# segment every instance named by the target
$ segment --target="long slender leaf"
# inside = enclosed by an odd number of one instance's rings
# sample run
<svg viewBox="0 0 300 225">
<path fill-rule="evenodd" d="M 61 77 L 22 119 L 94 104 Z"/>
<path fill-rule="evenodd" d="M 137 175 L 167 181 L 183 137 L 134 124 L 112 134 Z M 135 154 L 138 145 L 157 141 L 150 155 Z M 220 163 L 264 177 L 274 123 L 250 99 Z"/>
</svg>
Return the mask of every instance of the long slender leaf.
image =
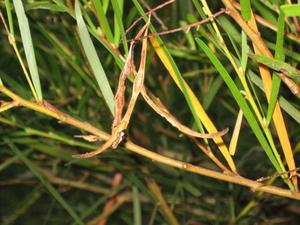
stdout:
<svg viewBox="0 0 300 225">
<path fill-rule="evenodd" d="M 115 45 L 119 47 L 120 37 L 122 37 L 123 46 L 126 54 L 128 53 L 127 39 L 126 38 L 124 26 L 122 18 L 123 14 L 123 7 L 124 3 L 123 0 L 112 0 L 111 2 L 114 10 L 115 24 Z"/>
<path fill-rule="evenodd" d="M 213 64 L 220 74 L 223 77 L 224 81 L 230 90 L 234 98 L 243 112 L 245 117 L 258 140 L 262 146 L 273 165 L 276 169 L 279 172 L 283 171 L 282 170 L 269 145 L 256 119 L 246 101 L 243 97 L 236 85 L 224 67 L 214 54 L 209 48 L 201 39 L 197 38 L 196 41 L 201 48 L 207 55 L 210 59 Z"/>
<path fill-rule="evenodd" d="M 21 0 L 13 0 L 14 5 L 16 12 L 19 26 L 23 45 L 24 47 L 25 53 L 29 68 L 31 77 L 36 93 L 38 99 L 36 100 L 42 101 L 43 98 L 42 93 L 39 75 L 35 56 L 34 49 L 32 41 L 31 34 L 27 17 L 25 13 L 23 5 Z"/>
<path fill-rule="evenodd" d="M 246 21 L 250 20 L 251 16 L 251 4 L 250 0 L 242 0 L 240 1 L 241 3 L 241 12 L 242 16 Z"/>
<path fill-rule="evenodd" d="M 105 15 L 104 8 L 101 0 L 93 0 L 93 2 L 95 6 L 98 17 L 99 22 L 104 33 L 108 40 L 108 41 L 113 42 L 113 35 L 109 24 L 106 16 Z"/>
<path fill-rule="evenodd" d="M 282 96 L 279 97 L 279 102 L 282 109 L 289 115 L 297 122 L 300 124 L 300 111 L 286 99 Z M 250 70 L 249 75 L 250 79 L 255 85 L 259 87 L 259 89 L 263 91 L 263 87 L 262 82 L 260 77 L 259 77 L 251 71 Z"/>
<path fill-rule="evenodd" d="M 261 55 L 250 55 L 250 57 L 259 63 L 263 64 L 273 70 L 284 73 L 284 74 L 298 82 L 300 81 L 300 71 L 298 70 L 294 67 L 289 64 L 277 59 L 276 59 Z"/>
<path fill-rule="evenodd" d="M 159 36 L 154 36 L 156 37 L 149 38 L 156 52 L 172 78 L 183 94 L 191 111 L 194 118 L 199 131 L 204 132 L 202 126 L 204 125 L 207 130 L 211 133 L 218 131 L 215 126 L 211 120 L 208 116 L 203 107 L 196 96 L 192 90 L 185 81 L 182 76 L 175 62 L 167 48 L 163 43 L 163 42 Z M 218 137 L 213 139 L 218 146 L 221 152 L 232 170 L 236 172 L 236 167 L 227 147 L 221 137 Z M 145 13 L 137 0 L 132 0 L 141 15 L 144 15 Z M 150 29 L 154 34 L 157 33 L 154 27 L 150 23 Z M 145 16 L 144 20 L 147 21 L 147 19 Z"/>
<path fill-rule="evenodd" d="M 134 217 L 134 225 L 142 225 L 142 220 L 141 207 L 139 194 L 138 190 L 136 186 L 133 186 L 132 190 L 133 196 L 133 207 L 134 213 L 133 211 Z"/>
<path fill-rule="evenodd" d="M 285 20 L 286 16 L 290 17 L 291 16 L 299 16 L 300 14 L 300 4 L 296 5 L 284 5 L 280 7 L 280 12 L 278 20 L 277 29 L 277 35 L 275 51 L 275 59 L 276 59 L 280 61 L 284 61 L 285 58 L 283 44 L 284 46 L 284 34 Z M 272 86 L 270 98 L 267 115 L 266 124 L 269 124 L 272 118 L 273 113 L 275 109 L 275 106 L 277 101 L 281 80 L 274 72 L 272 79 Z"/>
<path fill-rule="evenodd" d="M 79 35 L 86 55 L 95 77 L 106 102 L 112 114 L 114 115 L 114 96 L 110 86 L 106 75 L 103 68 L 91 39 L 87 28 L 84 21 L 81 13 L 79 1 L 77 0 L 76 0 L 75 5 L 75 11 L 77 23 L 79 31 Z"/>
</svg>

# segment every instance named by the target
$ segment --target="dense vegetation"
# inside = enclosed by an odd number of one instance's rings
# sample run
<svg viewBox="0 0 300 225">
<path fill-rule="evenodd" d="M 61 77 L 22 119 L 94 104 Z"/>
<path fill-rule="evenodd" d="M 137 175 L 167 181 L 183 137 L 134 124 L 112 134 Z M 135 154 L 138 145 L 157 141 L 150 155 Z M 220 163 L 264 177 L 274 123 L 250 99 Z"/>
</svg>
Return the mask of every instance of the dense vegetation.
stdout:
<svg viewBox="0 0 300 225">
<path fill-rule="evenodd" d="M 208 1 L 204 0 L 133 1 L 115 0 L 44 0 L 1 0 L 0 75 L 0 130 L 1 134 L 0 167 L 0 224 L 103 224 L 191 224 L 299 224 L 300 214 L 298 182 L 300 139 L 300 73 L 297 67 L 300 61 L 299 47 L 300 39 L 300 4 L 281 0 Z"/>
</svg>

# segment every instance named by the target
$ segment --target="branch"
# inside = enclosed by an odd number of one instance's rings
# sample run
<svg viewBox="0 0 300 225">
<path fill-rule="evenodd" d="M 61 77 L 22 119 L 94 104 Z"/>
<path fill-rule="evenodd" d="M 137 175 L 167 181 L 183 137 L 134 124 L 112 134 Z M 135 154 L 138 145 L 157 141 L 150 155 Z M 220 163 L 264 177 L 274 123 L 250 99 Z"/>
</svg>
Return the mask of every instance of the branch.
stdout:
<svg viewBox="0 0 300 225">
<path fill-rule="evenodd" d="M 125 148 L 130 151 L 138 154 L 152 160 L 153 161 L 161 163 L 193 173 L 232 183 L 237 184 L 251 188 L 254 191 L 261 191 L 284 197 L 300 200 L 300 193 L 294 193 L 288 190 L 277 187 L 265 185 L 261 183 L 245 178 L 235 174 L 226 174 L 208 169 L 192 165 L 192 164 L 170 158 L 161 155 L 151 151 L 147 149 L 137 145 L 130 141 L 127 141 L 124 145 Z M 107 141 L 110 137 L 110 135 L 98 129 L 90 124 L 91 123 L 84 122 L 74 118 L 67 114 L 60 111 L 54 107 L 50 107 L 45 104 L 31 102 L 27 100 L 22 98 L 2 85 L 0 87 L 0 92 L 9 97 L 13 100 L 19 102 L 19 105 L 41 113 L 57 119 L 66 124 L 71 125 L 78 128 L 97 136 L 102 140 Z"/>
</svg>

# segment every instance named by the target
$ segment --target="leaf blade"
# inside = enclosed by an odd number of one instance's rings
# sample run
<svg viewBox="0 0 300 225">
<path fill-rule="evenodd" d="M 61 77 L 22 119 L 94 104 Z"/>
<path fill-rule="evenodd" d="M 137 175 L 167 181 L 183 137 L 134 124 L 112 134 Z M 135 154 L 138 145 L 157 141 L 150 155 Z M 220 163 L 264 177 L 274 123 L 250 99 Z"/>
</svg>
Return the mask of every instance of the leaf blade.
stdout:
<svg viewBox="0 0 300 225">
<path fill-rule="evenodd" d="M 42 101 L 43 99 L 40 81 L 34 50 L 31 34 L 27 17 L 21 0 L 13 0 L 13 2 L 16 12 L 21 35 L 22 42 L 24 47 L 25 55 L 27 60 L 31 78 L 33 83 L 37 98 L 38 101 Z"/>
<path fill-rule="evenodd" d="M 113 116 L 114 114 L 114 96 L 110 86 L 108 80 L 101 63 L 99 59 L 95 48 L 92 41 L 85 23 L 82 16 L 79 3 L 78 0 L 76 0 L 75 5 L 75 12 L 77 24 L 78 25 L 79 35 L 86 55 L 93 72 L 102 93 L 105 101 L 107 104 L 112 114 Z"/>
</svg>

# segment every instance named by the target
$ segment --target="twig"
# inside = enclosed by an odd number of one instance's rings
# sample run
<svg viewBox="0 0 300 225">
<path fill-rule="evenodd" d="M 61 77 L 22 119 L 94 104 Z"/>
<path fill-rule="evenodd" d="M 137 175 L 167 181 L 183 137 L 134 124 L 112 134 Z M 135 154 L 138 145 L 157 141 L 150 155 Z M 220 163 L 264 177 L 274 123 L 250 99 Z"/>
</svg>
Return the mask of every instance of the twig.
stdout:
<svg viewBox="0 0 300 225">
<path fill-rule="evenodd" d="M 156 12 L 154 11 L 152 11 L 152 16 L 153 14 L 154 20 L 155 18 L 160 25 L 163 30 L 167 30 L 168 29 L 167 27 L 162 20 L 158 17 Z M 149 10 L 149 12 L 152 10 L 150 6 L 149 7 L 148 3 L 143 0 L 141 0 L 141 2 L 145 8 Z M 171 3 L 175 1 L 176 0 L 172 0 L 172 2 Z M 166 3 L 161 3 L 164 4 Z"/>
<path fill-rule="evenodd" d="M 193 141 L 204 153 L 205 154 L 224 172 L 229 174 L 232 173 L 221 161 L 217 158 L 211 150 L 209 146 L 207 146 L 207 147 L 200 143 L 197 139 L 193 138 L 192 139 Z"/>
<path fill-rule="evenodd" d="M 155 33 L 152 33 L 146 36 L 143 36 L 138 39 L 133 38 L 135 39 L 128 40 L 128 42 L 135 41 L 136 41 L 147 38 L 155 36 L 161 36 L 182 31 L 188 31 L 192 28 L 194 27 L 198 27 L 203 24 L 208 22 L 217 17 L 227 12 L 227 10 L 225 9 L 221 9 L 221 10 L 217 12 L 211 16 L 204 19 L 200 21 L 198 21 L 194 23 L 180 27 L 170 30 Z"/>
<path fill-rule="evenodd" d="M 228 128 L 225 129 L 219 132 L 213 133 L 207 133 L 207 134 L 195 132 L 188 127 L 180 123 L 166 108 L 159 100 L 157 97 L 158 104 L 155 103 L 148 95 L 146 90 L 144 86 L 142 87 L 141 93 L 144 99 L 153 110 L 158 114 L 164 118 L 173 126 L 183 133 L 187 135 L 192 137 L 203 138 L 212 138 L 219 137 L 224 135 L 228 132 Z"/>
<path fill-rule="evenodd" d="M 162 163 L 166 165 L 193 173 L 232 183 L 237 184 L 251 188 L 260 191 L 267 192 L 272 194 L 290 198 L 300 200 L 300 193 L 294 193 L 289 190 L 277 187 L 265 185 L 261 187 L 261 183 L 239 176 L 230 174 L 226 174 L 218 172 L 208 169 L 192 165 L 192 164 L 177 160 L 161 155 L 142 147 L 135 144 L 129 141 L 124 143 L 124 147 L 130 151 L 156 162 Z M 36 111 L 49 116 L 55 118 L 59 120 L 60 116 L 59 114 L 64 114 L 65 118 L 64 123 L 78 128 L 97 136 L 102 140 L 108 140 L 110 137 L 110 135 L 98 129 L 87 122 L 83 122 L 77 119 L 59 111 L 55 112 L 51 111 L 43 105 L 38 104 L 27 100 L 22 98 L 11 91 L 4 86 L 0 86 L 0 92 L 9 97 L 15 100 L 19 101 L 20 105 L 32 110 Z"/>
<path fill-rule="evenodd" d="M 275 173 L 275 174 L 270 176 L 262 177 L 256 180 L 258 182 L 260 182 L 275 178 L 285 175 L 295 176 L 298 175 L 298 176 L 300 175 L 296 173 L 299 171 L 300 171 L 300 167 L 298 167 L 292 170 L 287 171 L 280 173 Z"/>
<path fill-rule="evenodd" d="M 116 107 L 115 118 L 113 122 L 112 130 L 112 134 L 110 138 L 101 146 L 96 150 L 92 152 L 88 152 L 83 154 L 73 155 L 74 158 L 88 158 L 92 157 L 101 153 L 110 147 L 115 148 L 123 141 L 124 133 L 129 123 L 137 98 L 141 91 L 142 86 L 144 81 L 144 77 L 146 60 L 147 43 L 147 39 L 144 39 L 143 42 L 141 54 L 141 60 L 139 69 L 133 83 L 133 90 L 131 98 L 126 112 L 123 118 L 122 113 L 124 105 L 125 85 L 125 81 L 129 72 L 131 72 L 133 68 L 132 54 L 135 42 L 131 42 L 130 50 L 130 54 L 126 61 L 125 67 L 121 73 L 119 80 L 119 84 L 115 98 L 115 102 Z M 148 22 L 140 31 L 137 35 L 137 37 L 142 35 L 144 32 L 147 34 L 150 17 Z"/>
<path fill-rule="evenodd" d="M 176 1 L 174 0 L 171 0 L 167 1 L 150 10 L 142 16 L 138 18 L 138 19 L 134 21 L 130 27 L 126 29 L 125 34 L 127 34 L 138 22 L 144 18 L 144 16 L 146 16 L 153 14 L 154 12 L 166 6 L 167 5 L 172 3 Z"/>
</svg>

